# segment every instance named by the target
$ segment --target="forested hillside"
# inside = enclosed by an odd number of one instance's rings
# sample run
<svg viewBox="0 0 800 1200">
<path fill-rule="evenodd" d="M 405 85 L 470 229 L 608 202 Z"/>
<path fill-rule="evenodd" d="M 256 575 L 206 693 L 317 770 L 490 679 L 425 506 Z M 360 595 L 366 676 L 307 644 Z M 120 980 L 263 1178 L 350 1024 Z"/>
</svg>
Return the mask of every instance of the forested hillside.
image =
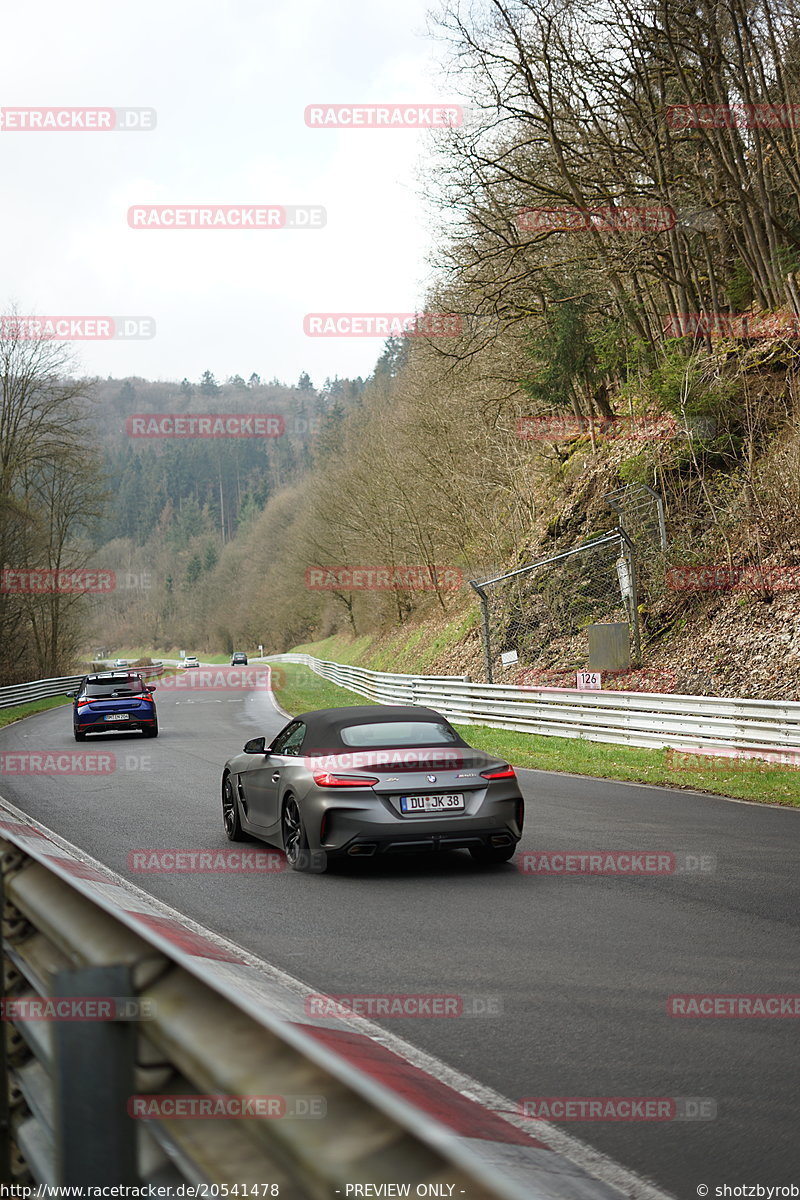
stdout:
<svg viewBox="0 0 800 1200">
<path fill-rule="evenodd" d="M 185 379 L 179 386 L 136 379 L 97 381 L 93 388 L 93 424 L 115 488 L 96 533 L 101 543 L 122 537 L 142 546 L 165 520 L 175 537 L 187 540 L 208 529 L 223 544 L 281 488 L 295 481 L 311 464 L 310 445 L 316 431 L 340 419 L 347 404 L 360 393 L 362 381 L 329 381 L 318 393 L 305 373 L 294 387 L 275 380 L 266 385 L 254 374 L 246 384 L 239 375 L 220 385 L 208 371 L 197 386 Z M 277 415 L 281 436 L 179 437 L 138 436 L 133 422 L 136 416 L 158 418 L 208 413 Z"/>
</svg>

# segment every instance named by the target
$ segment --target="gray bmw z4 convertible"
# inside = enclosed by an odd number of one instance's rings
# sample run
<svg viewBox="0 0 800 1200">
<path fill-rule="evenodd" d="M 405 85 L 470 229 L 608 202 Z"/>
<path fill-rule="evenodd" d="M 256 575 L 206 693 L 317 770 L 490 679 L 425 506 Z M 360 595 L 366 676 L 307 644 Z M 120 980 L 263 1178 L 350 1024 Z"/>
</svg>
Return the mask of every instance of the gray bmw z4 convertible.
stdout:
<svg viewBox="0 0 800 1200">
<path fill-rule="evenodd" d="M 443 715 L 427 707 L 368 705 L 312 711 L 293 718 L 270 743 L 257 736 L 225 764 L 222 779 L 222 807 L 225 830 L 230 841 L 244 841 L 254 837 L 282 848 L 292 869 L 322 872 L 333 859 L 464 848 L 480 863 L 498 863 L 510 859 L 522 834 L 524 805 L 514 770 L 505 762 L 468 746 Z"/>
</svg>

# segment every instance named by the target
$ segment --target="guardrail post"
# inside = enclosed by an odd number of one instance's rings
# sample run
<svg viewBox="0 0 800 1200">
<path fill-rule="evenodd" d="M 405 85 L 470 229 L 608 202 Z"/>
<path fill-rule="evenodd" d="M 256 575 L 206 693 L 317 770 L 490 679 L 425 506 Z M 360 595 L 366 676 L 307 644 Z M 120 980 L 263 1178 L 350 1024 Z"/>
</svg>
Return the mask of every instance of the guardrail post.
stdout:
<svg viewBox="0 0 800 1200">
<path fill-rule="evenodd" d="M 54 1022 L 54 1085 L 58 1183 L 77 1185 L 137 1184 L 139 1180 L 136 1163 L 136 1121 L 128 1116 L 127 1105 L 133 1093 L 136 1044 L 136 1022 L 129 1020 L 76 1020 Z M 130 969 L 124 965 L 60 971 L 55 976 L 55 996 L 62 997 L 129 998 L 133 995 Z"/>
<path fill-rule="evenodd" d="M 475 590 L 479 597 L 481 606 L 483 642 L 485 671 L 488 683 L 493 683 L 493 676 L 488 599 L 484 591 L 476 581 L 470 580 L 470 586 Z"/>
</svg>

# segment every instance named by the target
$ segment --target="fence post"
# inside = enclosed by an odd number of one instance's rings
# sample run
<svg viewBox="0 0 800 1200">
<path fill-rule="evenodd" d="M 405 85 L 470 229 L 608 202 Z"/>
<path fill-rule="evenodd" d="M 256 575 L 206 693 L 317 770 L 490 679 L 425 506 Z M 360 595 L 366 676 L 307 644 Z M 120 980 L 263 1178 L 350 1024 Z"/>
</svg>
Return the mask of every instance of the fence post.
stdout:
<svg viewBox="0 0 800 1200">
<path fill-rule="evenodd" d="M 620 524 L 619 531 L 624 553 L 628 564 L 631 584 L 630 612 L 634 643 L 634 665 L 638 667 L 641 663 L 641 648 L 640 619 L 638 603 L 637 570 L 635 549 L 633 541 Z"/>
<path fill-rule="evenodd" d="M 490 636 L 490 627 L 487 595 L 475 580 L 469 580 L 470 585 L 477 593 L 481 602 L 484 657 L 485 669 L 488 683 L 493 683 L 493 675 Z"/>
<path fill-rule="evenodd" d="M 664 503 L 661 496 L 656 494 L 657 515 L 658 517 L 660 543 L 662 551 L 666 551 L 668 547 L 665 518 Z"/>
</svg>

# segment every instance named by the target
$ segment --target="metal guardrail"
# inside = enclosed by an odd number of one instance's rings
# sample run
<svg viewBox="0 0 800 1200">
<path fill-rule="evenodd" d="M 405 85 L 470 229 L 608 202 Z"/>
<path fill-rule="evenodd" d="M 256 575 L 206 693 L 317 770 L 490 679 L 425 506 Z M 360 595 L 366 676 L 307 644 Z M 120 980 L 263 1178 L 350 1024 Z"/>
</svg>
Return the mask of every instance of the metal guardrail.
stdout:
<svg viewBox="0 0 800 1200">
<path fill-rule="evenodd" d="M 306 654 L 271 655 L 263 661 L 270 662 L 294 662 L 307 666 L 320 676 L 378 702 L 418 704 L 424 705 L 429 703 L 426 689 L 439 685 L 446 688 L 452 683 L 471 685 L 469 676 L 421 676 L 373 671 L 365 668 L 318 659 Z"/>
<path fill-rule="evenodd" d="M 70 690 L 76 688 L 84 677 L 85 673 L 73 676 L 33 681 L 28 683 L 0 688 L 0 709 L 11 707 L 41 699 L 63 696 Z M 157 662 L 150 667 L 130 668 L 148 678 L 156 677 L 163 673 L 164 667 L 163 663 Z"/>
<path fill-rule="evenodd" d="M 305 1022 L 288 1019 L 265 1000 L 263 979 L 249 964 L 161 911 L 111 872 L 75 857 L 10 805 L 0 803 L 0 866 L 3 892 L 4 1016 L 7 1103 L 0 1106 L 0 1167 L 3 1182 L 70 1185 L 179 1184 L 239 1185 L 239 1192 L 206 1190 L 199 1195 L 279 1195 L 291 1200 L 327 1200 L 345 1193 L 345 1185 L 407 1184 L 412 1196 L 420 1184 L 431 1185 L 419 1194 L 468 1196 L 472 1200 L 524 1200 L 531 1189 L 501 1173 L 436 1118 L 330 1049 Z M 233 1119 L 130 1119 L 129 1103 L 139 1097 L 196 1097 L 317 1098 L 319 1119 L 304 1119 L 295 1111 L 270 1118 L 248 1112 Z M 133 1020 L 24 1020 L 10 1002 L 39 997 L 112 997 Z M 588 1200 L 616 1193 L 565 1164 L 560 1188 L 535 1189 L 543 1196 Z M 558 1171 L 558 1156 L 543 1148 L 530 1151 L 546 1159 L 545 1173 Z"/>
<path fill-rule="evenodd" d="M 481 725 L 532 733 L 644 747 L 744 751 L 800 751 L 800 702 L 611 691 L 583 691 L 568 689 L 539 689 L 503 684 L 473 683 L 463 676 L 446 677 L 398 675 L 321 660 L 305 654 L 272 655 L 269 661 L 301 663 L 328 680 L 381 703 L 414 703 L 434 707 L 456 723 Z"/>
</svg>

